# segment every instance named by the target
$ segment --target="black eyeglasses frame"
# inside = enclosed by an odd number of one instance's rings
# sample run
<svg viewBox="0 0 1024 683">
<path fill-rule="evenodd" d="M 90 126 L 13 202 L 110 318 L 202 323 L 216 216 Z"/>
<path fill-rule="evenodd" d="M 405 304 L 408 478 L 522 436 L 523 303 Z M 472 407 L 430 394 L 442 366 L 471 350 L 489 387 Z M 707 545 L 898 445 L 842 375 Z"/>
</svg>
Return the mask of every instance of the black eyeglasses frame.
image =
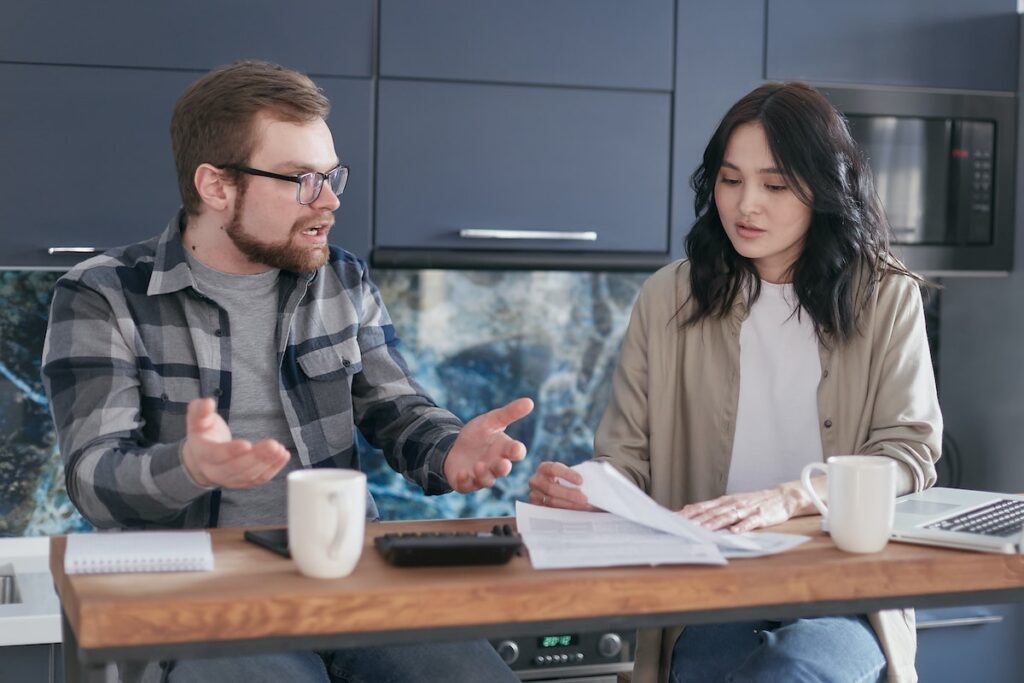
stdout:
<svg viewBox="0 0 1024 683">
<path fill-rule="evenodd" d="M 336 172 L 340 173 L 342 178 L 339 182 L 339 190 L 335 193 L 337 197 L 343 193 L 348 181 L 349 169 L 348 164 L 340 164 L 326 173 L 315 171 L 294 175 L 286 175 L 234 164 L 224 164 L 216 167 L 222 170 L 228 169 L 251 175 L 297 183 L 296 194 L 296 201 L 302 205 L 309 205 L 318 200 L 325 182 L 329 184 L 330 176 Z M 317 176 L 319 180 L 317 187 L 312 198 L 306 202 L 301 201 L 301 194 L 303 186 L 303 178 Z"/>
</svg>

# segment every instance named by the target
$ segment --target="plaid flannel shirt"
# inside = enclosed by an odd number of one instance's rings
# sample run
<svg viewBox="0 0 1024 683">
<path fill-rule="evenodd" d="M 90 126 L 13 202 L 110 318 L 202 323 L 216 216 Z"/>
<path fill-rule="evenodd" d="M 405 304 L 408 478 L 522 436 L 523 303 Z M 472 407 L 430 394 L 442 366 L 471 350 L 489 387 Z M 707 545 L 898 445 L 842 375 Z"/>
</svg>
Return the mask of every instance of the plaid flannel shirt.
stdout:
<svg viewBox="0 0 1024 683">
<path fill-rule="evenodd" d="M 198 486 L 183 468 L 180 452 L 186 433 L 187 402 L 198 397 L 215 397 L 219 414 L 230 424 L 232 375 L 231 332 L 227 313 L 198 290 L 182 249 L 179 214 L 159 236 L 91 258 L 64 275 L 56 284 L 43 355 L 42 374 L 59 440 L 69 496 L 86 519 L 98 527 L 215 527 L 220 490 Z M 454 415 L 437 407 L 411 375 L 400 353 L 392 323 L 363 260 L 332 246 L 328 263 L 313 273 L 280 272 L 276 340 L 282 405 L 302 466 L 359 468 L 353 432 L 357 426 L 371 444 L 382 449 L 390 465 L 429 494 L 450 492 L 441 468 L 462 424 Z"/>
</svg>

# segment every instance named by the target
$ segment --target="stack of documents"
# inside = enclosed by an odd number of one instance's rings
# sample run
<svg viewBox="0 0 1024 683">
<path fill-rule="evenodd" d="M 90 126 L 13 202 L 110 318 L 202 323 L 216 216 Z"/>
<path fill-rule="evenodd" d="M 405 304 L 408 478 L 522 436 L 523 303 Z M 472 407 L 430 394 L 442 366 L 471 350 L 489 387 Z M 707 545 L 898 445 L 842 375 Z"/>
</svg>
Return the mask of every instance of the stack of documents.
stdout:
<svg viewBox="0 0 1024 683">
<path fill-rule="evenodd" d="M 807 536 L 766 532 L 739 534 L 726 531 L 711 531 L 661 506 L 608 463 L 590 461 L 573 467 L 583 476 L 584 482 L 580 489 L 587 497 L 590 504 L 607 512 L 588 512 L 556 509 L 517 502 L 516 510 L 517 528 L 527 546 L 533 566 L 537 569 L 672 564 L 725 564 L 729 557 L 754 557 L 782 552 L 809 540 Z"/>
</svg>

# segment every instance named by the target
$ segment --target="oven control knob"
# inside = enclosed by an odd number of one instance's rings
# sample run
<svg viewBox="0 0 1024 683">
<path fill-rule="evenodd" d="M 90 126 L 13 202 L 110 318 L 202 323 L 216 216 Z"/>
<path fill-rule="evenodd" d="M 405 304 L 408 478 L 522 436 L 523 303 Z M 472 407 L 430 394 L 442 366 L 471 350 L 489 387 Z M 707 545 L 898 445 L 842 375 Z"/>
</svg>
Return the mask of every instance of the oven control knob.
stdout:
<svg viewBox="0 0 1024 683">
<path fill-rule="evenodd" d="M 598 651 L 603 657 L 610 658 L 618 656 L 622 650 L 622 642 L 620 636 L 614 633 L 605 633 L 600 638 L 598 642 Z"/>
<path fill-rule="evenodd" d="M 518 658 L 520 652 L 517 643 L 508 639 L 500 642 L 496 647 L 496 651 L 504 662 L 509 665 L 515 662 Z"/>
</svg>

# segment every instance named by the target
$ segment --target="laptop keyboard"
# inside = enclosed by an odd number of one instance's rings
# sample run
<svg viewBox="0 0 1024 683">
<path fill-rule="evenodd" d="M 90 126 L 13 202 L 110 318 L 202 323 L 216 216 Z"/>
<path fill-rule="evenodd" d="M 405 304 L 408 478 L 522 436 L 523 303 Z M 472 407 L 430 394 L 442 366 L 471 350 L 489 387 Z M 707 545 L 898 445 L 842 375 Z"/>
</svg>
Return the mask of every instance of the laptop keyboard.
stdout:
<svg viewBox="0 0 1024 683">
<path fill-rule="evenodd" d="M 924 527 L 950 531 L 973 533 L 989 536 L 1006 537 L 1016 534 L 1020 534 L 1024 525 L 1024 501 L 1012 499 L 1003 499 L 979 508 L 962 513 L 953 517 L 930 524 Z"/>
</svg>

